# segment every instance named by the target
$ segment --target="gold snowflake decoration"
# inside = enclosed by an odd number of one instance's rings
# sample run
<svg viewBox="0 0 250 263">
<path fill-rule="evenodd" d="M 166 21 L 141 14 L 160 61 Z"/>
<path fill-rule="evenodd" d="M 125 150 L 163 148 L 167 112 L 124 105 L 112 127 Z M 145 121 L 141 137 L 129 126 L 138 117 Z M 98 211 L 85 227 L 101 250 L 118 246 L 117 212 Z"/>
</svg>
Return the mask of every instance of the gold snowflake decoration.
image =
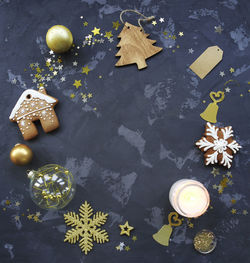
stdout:
<svg viewBox="0 0 250 263">
<path fill-rule="evenodd" d="M 79 212 L 80 216 L 74 212 L 69 212 L 64 215 L 64 219 L 66 224 L 73 228 L 66 232 L 64 242 L 68 242 L 74 244 L 79 241 L 79 245 L 82 251 L 87 255 L 88 252 L 92 250 L 93 246 L 93 241 L 100 243 L 108 242 L 109 240 L 107 231 L 100 228 L 96 228 L 105 224 L 107 219 L 108 214 L 101 212 L 97 212 L 94 216 L 93 214 L 93 210 L 86 200 L 85 203 L 80 206 Z M 94 217 L 91 218 L 92 214 Z"/>
</svg>

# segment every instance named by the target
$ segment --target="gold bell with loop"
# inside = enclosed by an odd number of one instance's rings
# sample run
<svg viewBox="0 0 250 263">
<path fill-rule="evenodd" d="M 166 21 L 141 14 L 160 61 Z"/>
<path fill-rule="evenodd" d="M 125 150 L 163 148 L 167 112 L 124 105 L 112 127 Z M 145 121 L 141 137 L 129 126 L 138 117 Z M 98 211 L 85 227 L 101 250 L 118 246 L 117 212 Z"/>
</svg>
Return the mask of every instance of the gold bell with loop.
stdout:
<svg viewBox="0 0 250 263">
<path fill-rule="evenodd" d="M 200 114 L 201 118 L 207 121 L 212 123 L 216 123 L 217 121 L 217 115 L 219 107 L 218 107 L 217 103 L 223 101 L 225 96 L 223 91 L 219 91 L 217 92 L 210 92 L 210 98 L 212 99 L 213 103 L 210 103 L 205 110 L 205 111 Z M 216 99 L 216 97 L 218 98 L 219 96 L 219 99 Z"/>
</svg>

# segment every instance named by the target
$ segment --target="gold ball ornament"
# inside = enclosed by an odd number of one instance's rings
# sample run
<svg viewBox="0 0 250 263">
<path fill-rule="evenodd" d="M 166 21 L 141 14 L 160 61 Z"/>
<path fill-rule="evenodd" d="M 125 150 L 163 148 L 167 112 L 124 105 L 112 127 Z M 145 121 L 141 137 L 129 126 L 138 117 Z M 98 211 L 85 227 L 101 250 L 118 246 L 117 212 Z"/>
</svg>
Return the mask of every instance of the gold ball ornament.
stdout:
<svg viewBox="0 0 250 263">
<path fill-rule="evenodd" d="M 66 27 L 62 25 L 54 25 L 56 26 L 52 26 L 48 31 L 46 35 L 46 42 L 49 48 L 56 53 L 63 53 L 68 51 L 71 47 L 73 43 L 73 37 L 71 31 Z"/>
<path fill-rule="evenodd" d="M 31 149 L 31 148 L 26 145 L 22 144 L 16 144 L 12 149 L 10 153 L 10 158 L 13 163 L 17 165 L 26 165 L 31 162 L 31 161 L 33 157 L 33 153 Z"/>
</svg>

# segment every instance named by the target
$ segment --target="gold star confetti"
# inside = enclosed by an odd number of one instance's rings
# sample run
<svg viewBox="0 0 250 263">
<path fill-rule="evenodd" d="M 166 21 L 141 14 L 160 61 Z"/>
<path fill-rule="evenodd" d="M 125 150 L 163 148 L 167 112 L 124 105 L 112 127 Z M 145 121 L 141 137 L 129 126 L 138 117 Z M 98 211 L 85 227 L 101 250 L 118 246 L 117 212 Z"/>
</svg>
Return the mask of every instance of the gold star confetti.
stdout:
<svg viewBox="0 0 250 263">
<path fill-rule="evenodd" d="M 233 198 L 231 201 L 232 204 L 235 204 L 236 202 L 235 198 L 234 200 Z"/>
<path fill-rule="evenodd" d="M 58 63 L 62 63 L 62 59 L 60 58 L 58 58 L 57 61 Z"/>
<path fill-rule="evenodd" d="M 242 213 L 243 215 L 247 215 L 248 213 L 248 211 L 247 210 L 243 210 Z"/>
<path fill-rule="evenodd" d="M 126 221 L 124 225 L 119 225 L 119 226 L 121 229 L 120 235 L 124 235 L 124 234 L 128 236 L 130 236 L 130 231 L 131 231 L 135 228 L 129 225 L 128 221 Z"/>
<path fill-rule="evenodd" d="M 99 79 L 102 79 L 102 77 L 103 76 L 99 75 Z"/>
<path fill-rule="evenodd" d="M 116 246 L 116 250 L 120 251 L 120 246 L 118 246 L 120 245 Z"/>
<path fill-rule="evenodd" d="M 181 37 L 185 35 L 184 34 L 183 32 L 179 32 L 179 34 L 177 34 Z"/>
<path fill-rule="evenodd" d="M 74 99 L 75 98 L 75 94 L 73 93 L 71 93 L 70 96 L 71 99 Z"/>
<path fill-rule="evenodd" d="M 100 28 L 93 27 L 95 28 L 91 31 L 94 35 L 94 36 L 100 34 Z"/>
<path fill-rule="evenodd" d="M 232 214 L 236 214 L 237 210 L 236 209 L 232 209 L 231 212 Z"/>
<path fill-rule="evenodd" d="M 35 222 L 39 222 L 40 221 L 38 216 L 34 215 L 33 219 Z"/>
<path fill-rule="evenodd" d="M 88 22 L 86 20 L 83 24 L 85 27 L 88 26 Z"/>
<path fill-rule="evenodd" d="M 113 26 L 112 27 L 116 30 L 118 30 L 119 26 L 121 25 L 118 20 L 114 22 L 112 22 Z"/>
<path fill-rule="evenodd" d="M 212 169 L 211 174 L 215 175 L 214 176 L 215 178 L 217 174 L 218 176 L 220 173 L 218 168 L 216 169 L 217 168 L 213 168 L 213 171 Z"/>
<path fill-rule="evenodd" d="M 154 25 L 154 26 L 158 23 L 155 21 L 156 20 L 152 21 L 152 25 Z"/>
<path fill-rule="evenodd" d="M 235 72 L 234 68 L 231 67 L 229 70 L 231 74 L 232 73 Z"/>
<path fill-rule="evenodd" d="M 87 67 L 89 66 L 84 66 L 86 67 L 82 67 L 82 73 L 88 75 L 88 72 L 91 70 Z"/>
<path fill-rule="evenodd" d="M 130 251 L 128 250 L 132 249 L 128 246 L 126 246 L 125 249 L 126 251 Z"/>
<path fill-rule="evenodd" d="M 11 203 L 11 201 L 10 200 L 6 200 L 5 203 L 6 205 L 10 205 Z"/>
<path fill-rule="evenodd" d="M 193 228 L 194 226 L 194 224 L 192 223 L 190 223 L 188 224 L 189 228 Z"/>
<path fill-rule="evenodd" d="M 17 221 L 20 220 L 20 216 L 17 215 L 13 218 Z"/>
<path fill-rule="evenodd" d="M 134 235 L 132 238 L 132 239 L 134 242 L 137 241 L 137 236 Z"/>
<path fill-rule="evenodd" d="M 174 34 L 171 38 L 174 40 L 176 40 L 176 36 Z"/>
<path fill-rule="evenodd" d="M 74 86 L 78 89 L 81 85 L 82 87 L 81 80 L 75 80 L 73 86 Z"/>
<path fill-rule="evenodd" d="M 38 217 L 42 214 L 40 212 L 36 212 L 35 216 L 36 215 Z"/>
<path fill-rule="evenodd" d="M 113 36 L 112 31 L 108 31 L 110 32 L 105 32 L 104 38 L 105 37 L 109 39 Z"/>
<path fill-rule="evenodd" d="M 215 183 L 213 186 L 213 189 L 217 189 L 218 187 Z"/>
<path fill-rule="evenodd" d="M 163 31 L 163 34 L 166 35 L 167 35 L 167 31 Z"/>
<path fill-rule="evenodd" d="M 226 174 L 228 177 L 232 178 L 232 174 L 229 170 Z"/>
<path fill-rule="evenodd" d="M 34 215 L 30 214 L 26 217 L 30 220 L 34 217 L 32 216 Z"/>
<path fill-rule="evenodd" d="M 16 207 L 20 206 L 20 202 L 18 200 L 15 204 Z"/>
<path fill-rule="evenodd" d="M 92 96 L 92 93 L 88 93 L 88 98 L 92 98 L 93 94 Z"/>
<path fill-rule="evenodd" d="M 221 25 L 213 27 L 215 28 L 215 32 L 221 34 L 223 30 L 221 26 Z"/>
<path fill-rule="evenodd" d="M 240 94 L 240 97 L 243 97 L 243 94 Z"/>
</svg>

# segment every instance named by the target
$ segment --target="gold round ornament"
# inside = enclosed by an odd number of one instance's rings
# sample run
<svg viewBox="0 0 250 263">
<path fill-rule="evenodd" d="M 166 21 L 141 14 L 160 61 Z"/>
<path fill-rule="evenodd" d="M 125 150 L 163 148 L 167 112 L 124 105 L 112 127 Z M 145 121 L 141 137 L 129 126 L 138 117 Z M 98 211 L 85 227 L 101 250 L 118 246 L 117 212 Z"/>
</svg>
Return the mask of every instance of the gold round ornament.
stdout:
<svg viewBox="0 0 250 263">
<path fill-rule="evenodd" d="M 52 26 L 48 31 L 46 35 L 46 42 L 49 48 L 56 53 L 63 53 L 68 51 L 71 47 L 73 43 L 73 37 L 71 31 L 66 27 L 62 25 L 54 25 L 56 26 Z"/>
<path fill-rule="evenodd" d="M 26 165 L 31 162 L 31 161 L 33 157 L 33 153 L 31 149 L 31 148 L 26 145 L 22 144 L 16 144 L 12 149 L 10 153 L 10 158 L 13 163 L 17 165 Z"/>
<path fill-rule="evenodd" d="M 194 247 L 197 251 L 203 254 L 207 254 L 211 252 L 215 249 L 217 242 L 217 240 L 213 232 L 209 230 L 204 229 L 202 230 L 196 234 L 193 241 Z"/>
<path fill-rule="evenodd" d="M 76 186 L 73 176 L 70 171 L 63 167 L 56 164 L 48 164 L 38 169 L 37 171 L 33 170 L 28 172 L 28 177 L 30 180 L 30 194 L 33 201 L 40 207 L 44 209 L 60 209 L 66 206 L 72 199 L 74 197 Z"/>
</svg>

